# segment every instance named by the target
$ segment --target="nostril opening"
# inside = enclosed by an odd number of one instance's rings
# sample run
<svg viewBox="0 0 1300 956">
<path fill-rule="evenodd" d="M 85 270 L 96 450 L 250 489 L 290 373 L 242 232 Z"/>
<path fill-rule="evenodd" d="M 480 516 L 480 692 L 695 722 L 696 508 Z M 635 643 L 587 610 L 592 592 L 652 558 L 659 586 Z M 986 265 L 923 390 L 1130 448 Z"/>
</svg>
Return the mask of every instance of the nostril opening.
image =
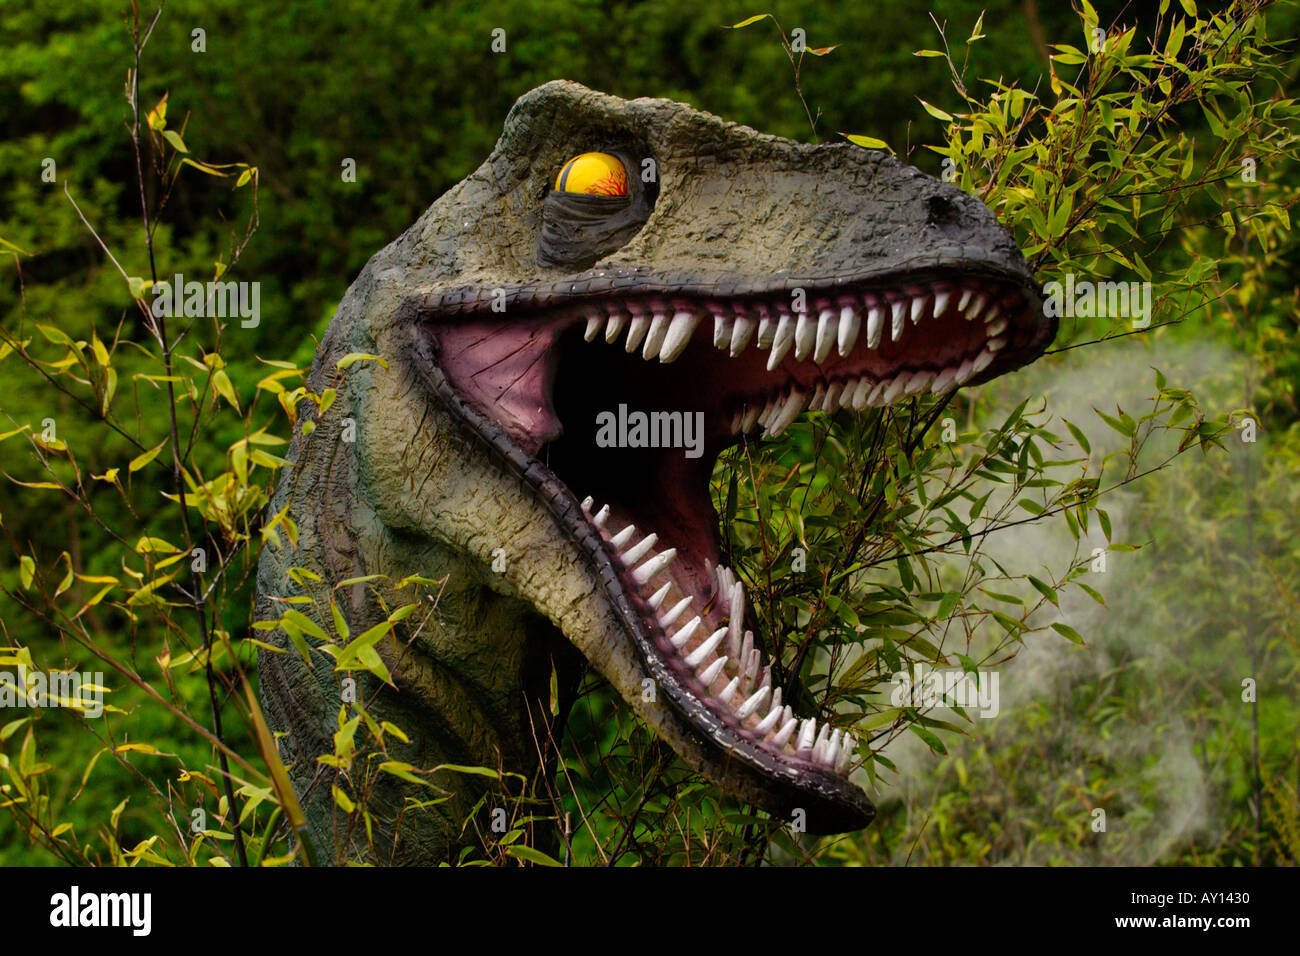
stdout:
<svg viewBox="0 0 1300 956">
<path fill-rule="evenodd" d="M 928 218 L 930 223 L 934 225 L 947 225 L 957 221 L 958 211 L 956 204 L 946 197 L 941 195 L 931 195 L 928 200 Z"/>
</svg>

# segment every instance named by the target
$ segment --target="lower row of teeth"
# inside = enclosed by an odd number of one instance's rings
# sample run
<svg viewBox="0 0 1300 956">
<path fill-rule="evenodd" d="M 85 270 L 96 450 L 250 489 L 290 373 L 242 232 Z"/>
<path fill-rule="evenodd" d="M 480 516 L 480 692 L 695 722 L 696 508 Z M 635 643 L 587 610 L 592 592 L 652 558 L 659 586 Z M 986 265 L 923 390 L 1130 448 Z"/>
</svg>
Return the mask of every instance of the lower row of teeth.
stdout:
<svg viewBox="0 0 1300 956">
<path fill-rule="evenodd" d="M 994 349 L 991 342 L 975 357 L 940 371 L 904 371 L 883 379 L 875 379 L 869 376 L 820 383 L 810 392 L 796 386 L 765 401 L 761 396 L 739 405 L 733 414 L 730 425 L 731 434 L 748 433 L 758 425 L 763 427 L 765 437 L 778 437 L 804 410 L 832 412 L 842 408 L 862 409 L 890 405 L 899 399 L 916 395 L 927 390 L 937 395 L 961 386 L 989 366 L 1001 345 Z"/>
<path fill-rule="evenodd" d="M 676 549 L 654 552 L 659 537 L 653 533 L 641 537 L 633 524 L 613 534 L 607 526 L 610 513 L 608 505 L 596 509 L 591 496 L 581 503 L 583 512 L 609 543 L 641 595 L 655 614 L 657 623 L 677 656 L 702 687 L 701 700 L 717 713 L 735 718 L 746 733 L 771 751 L 793 755 L 841 774 L 847 774 L 856 766 L 857 737 L 824 723 L 819 727 L 815 718 L 798 719 L 781 700 L 781 689 L 771 687 L 771 668 L 762 664 L 761 650 L 755 646 L 752 630 L 742 630 L 745 610 L 743 585 L 729 568 L 716 568 L 717 597 L 724 603 L 728 623 L 710 632 L 702 621 L 708 610 L 692 615 L 693 598 L 687 595 L 669 606 L 668 597 L 675 587 L 671 581 L 658 585 L 657 580 L 676 558 Z"/>
</svg>

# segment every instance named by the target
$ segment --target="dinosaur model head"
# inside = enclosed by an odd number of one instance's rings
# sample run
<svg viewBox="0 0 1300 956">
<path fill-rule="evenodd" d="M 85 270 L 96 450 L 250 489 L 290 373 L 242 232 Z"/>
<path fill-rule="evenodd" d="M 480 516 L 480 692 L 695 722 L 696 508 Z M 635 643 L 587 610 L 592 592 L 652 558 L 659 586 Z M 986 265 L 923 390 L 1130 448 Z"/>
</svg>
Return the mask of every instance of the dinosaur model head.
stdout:
<svg viewBox="0 0 1300 956">
<path fill-rule="evenodd" d="M 479 169 L 436 201 L 414 226 L 370 261 L 343 301 L 320 347 L 309 386 L 338 388 L 338 399 L 290 449 L 295 466 L 271 505 L 298 523 L 298 541 L 264 550 L 258 596 L 265 616 L 313 585 L 289 568 L 312 567 L 328 583 L 380 573 L 395 581 L 412 573 L 442 582 L 430 612 L 409 616 L 376 646 L 393 678 L 362 687 L 367 707 L 403 727 L 411 764 L 483 763 L 528 774 L 543 765 L 550 676 L 575 674 L 575 648 L 685 761 L 727 791 L 777 815 L 803 808 L 811 832 L 836 832 L 865 826 L 875 811 L 848 774 L 858 756 L 855 736 L 793 712 L 773 686 L 744 586 L 720 560 L 718 523 L 707 486 L 718 453 L 745 437 L 778 436 L 805 410 L 867 409 L 988 380 L 1038 358 L 1057 331 L 1014 240 L 981 202 L 882 153 L 846 144 L 811 146 L 769 136 L 664 99 L 621 100 L 560 80 L 533 90 L 515 103 L 496 148 Z M 331 658 L 263 653 L 261 690 L 274 727 L 285 733 L 295 783 L 321 840 L 339 842 L 318 755 L 331 750 L 341 692 Z M 431 826 L 408 820 L 390 858 L 408 861 L 442 858 L 474 800 L 441 802 Z M 358 582 L 334 594 L 354 635 L 388 613 L 371 585 Z M 401 790 L 376 797 L 390 827 L 403 815 Z M 349 352 L 378 355 L 379 361 L 336 367 Z"/>
</svg>

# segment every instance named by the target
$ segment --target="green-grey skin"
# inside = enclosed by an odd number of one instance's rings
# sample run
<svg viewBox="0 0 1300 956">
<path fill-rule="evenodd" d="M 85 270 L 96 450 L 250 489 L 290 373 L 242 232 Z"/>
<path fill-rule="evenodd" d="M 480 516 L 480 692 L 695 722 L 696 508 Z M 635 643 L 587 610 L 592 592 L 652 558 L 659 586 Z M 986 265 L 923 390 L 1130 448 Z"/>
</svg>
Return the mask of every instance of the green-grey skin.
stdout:
<svg viewBox="0 0 1300 956">
<path fill-rule="evenodd" d="M 306 402 L 289 453 L 291 462 L 267 514 L 286 513 L 298 530 L 293 544 L 283 523 L 263 552 L 258 577 L 257 617 L 274 620 L 293 607 L 332 633 L 331 592 L 354 638 L 393 611 L 392 583 L 414 574 L 445 584 L 417 587 L 422 606 L 376 645 L 395 687 L 360 671 L 335 672 L 333 658 L 313 648 L 310 668 L 282 630 L 267 638 L 282 651 L 260 655 L 261 699 L 306 815 L 317 857 L 420 865 L 450 859 L 475 835 L 464 827 L 489 782 L 445 771 L 431 778 L 441 791 L 382 774 L 366 806 L 373 818 L 373 843 L 334 806 L 331 790 L 339 772 L 316 759 L 332 753 L 348 677 L 370 717 L 400 726 L 411 743 L 387 735 L 388 757 L 425 769 L 448 763 L 499 768 L 538 784 L 552 772 L 554 749 L 585 658 L 686 762 L 729 793 L 776 813 L 807 804 L 791 781 L 719 749 L 680 709 L 641 694 L 647 671 L 625 601 L 608 567 L 575 540 L 575 520 L 525 472 L 531 448 L 519 429 L 504 428 L 522 454 L 509 461 L 458 404 L 430 384 L 430 360 L 413 328 L 504 289 L 506 322 L 519 305 L 597 291 L 612 275 L 631 275 L 637 288 L 766 292 L 919 268 L 1010 272 L 1036 288 L 1011 237 L 980 202 L 885 155 L 845 144 L 810 146 L 762 134 L 667 100 L 625 101 L 558 80 L 523 95 L 508 115 L 500 142 L 482 166 L 435 202 L 411 228 L 370 260 L 341 303 L 320 345 L 309 379 L 310 391 L 339 390 L 324 416 Z M 536 254 L 543 196 L 568 158 L 613 140 L 656 159 L 659 195 L 649 220 L 626 244 L 586 269 L 542 268 Z M 984 380 L 1036 357 L 1055 330 L 1045 328 L 1018 342 L 977 380 Z M 846 816 L 825 813 L 825 830 L 863 825 L 871 815 L 864 795 Z M 368 762 L 359 753 L 344 791 L 356 793 Z M 404 801 L 441 796 L 452 797 L 427 809 L 403 812 Z M 378 355 L 387 363 L 363 359 L 340 371 L 338 361 L 350 353 Z M 331 591 L 334 582 L 374 574 L 388 577 Z M 472 825 L 487 831 L 491 807 L 484 806 Z M 560 700 L 554 717 L 550 685 L 554 669 Z M 494 410 L 507 427 L 516 410 Z M 305 594 L 315 603 L 283 603 Z"/>
</svg>

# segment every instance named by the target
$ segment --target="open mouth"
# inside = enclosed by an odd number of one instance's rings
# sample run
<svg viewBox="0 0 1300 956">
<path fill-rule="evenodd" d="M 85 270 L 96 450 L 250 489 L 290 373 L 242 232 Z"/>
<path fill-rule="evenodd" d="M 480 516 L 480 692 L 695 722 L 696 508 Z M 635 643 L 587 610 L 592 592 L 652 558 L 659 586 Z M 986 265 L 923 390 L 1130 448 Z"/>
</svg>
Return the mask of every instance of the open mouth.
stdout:
<svg viewBox="0 0 1300 956">
<path fill-rule="evenodd" d="M 517 463 L 545 469 L 570 506 L 559 510 L 594 561 L 614 571 L 606 586 L 619 601 L 644 673 L 662 696 L 724 762 L 739 761 L 773 781 L 782 796 L 772 804 L 823 809 L 820 832 L 861 827 L 875 813 L 865 795 L 848 777 L 863 759 L 858 738 L 822 716 L 797 713 L 774 678 L 768 650 L 741 579 L 721 562 L 718 519 L 709 496 L 709 482 L 718 454 L 741 441 L 776 438 L 805 412 L 864 411 L 991 378 L 1035 358 L 1045 334 L 1038 290 L 1024 278 L 990 271 L 960 276 L 916 273 L 811 290 L 798 302 L 788 290 L 722 297 L 705 290 L 643 291 L 637 288 L 556 302 L 519 298 L 503 316 L 480 308 L 419 309 L 437 365 L 458 399 L 483 414 L 507 437 Z"/>
</svg>

